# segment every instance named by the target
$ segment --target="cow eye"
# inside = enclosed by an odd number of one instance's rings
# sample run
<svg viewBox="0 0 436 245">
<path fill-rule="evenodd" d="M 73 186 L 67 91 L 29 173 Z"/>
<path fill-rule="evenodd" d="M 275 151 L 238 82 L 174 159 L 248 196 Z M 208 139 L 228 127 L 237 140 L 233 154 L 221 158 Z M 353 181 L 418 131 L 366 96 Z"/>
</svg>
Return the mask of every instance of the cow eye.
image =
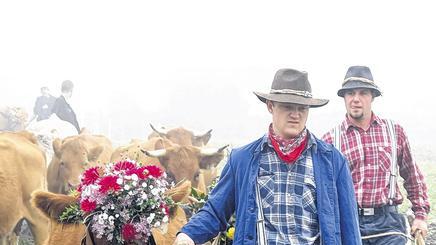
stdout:
<svg viewBox="0 0 436 245">
<path fill-rule="evenodd" d="M 197 181 L 199 180 L 200 172 L 196 172 L 196 174 L 194 176 L 194 180 Z"/>
</svg>

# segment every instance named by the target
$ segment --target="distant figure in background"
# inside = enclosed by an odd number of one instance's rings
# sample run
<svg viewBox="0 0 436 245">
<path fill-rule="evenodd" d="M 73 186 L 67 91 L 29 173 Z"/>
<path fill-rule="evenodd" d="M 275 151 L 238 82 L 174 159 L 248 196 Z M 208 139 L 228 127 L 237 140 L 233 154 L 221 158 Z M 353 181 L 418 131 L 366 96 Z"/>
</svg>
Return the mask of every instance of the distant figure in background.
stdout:
<svg viewBox="0 0 436 245">
<path fill-rule="evenodd" d="M 76 129 L 78 133 L 80 132 L 80 128 L 74 111 L 70 105 L 69 101 L 71 98 L 74 85 L 73 84 L 70 80 L 66 80 L 62 82 L 61 89 L 62 94 L 56 100 L 53 107 L 52 112 L 53 113 L 57 115 L 60 119 L 68 122 L 72 124 Z"/>
<path fill-rule="evenodd" d="M 56 98 L 50 94 L 48 87 L 42 87 L 41 90 L 41 96 L 39 96 L 36 100 L 33 111 L 34 111 L 34 117 L 36 117 L 36 120 L 39 121 L 48 119 L 52 113 L 52 109 L 54 104 L 56 100 Z"/>
</svg>

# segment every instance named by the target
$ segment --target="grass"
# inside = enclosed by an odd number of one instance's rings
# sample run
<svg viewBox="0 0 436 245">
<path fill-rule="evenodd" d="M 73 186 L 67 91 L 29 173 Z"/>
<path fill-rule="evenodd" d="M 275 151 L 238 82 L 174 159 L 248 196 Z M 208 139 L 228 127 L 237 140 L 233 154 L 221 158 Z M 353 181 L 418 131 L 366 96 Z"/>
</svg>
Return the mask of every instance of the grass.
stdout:
<svg viewBox="0 0 436 245">
<path fill-rule="evenodd" d="M 431 209 L 429 214 L 428 217 L 428 223 L 436 223 L 436 209 L 435 211 L 436 205 L 436 181 L 434 181 L 436 178 L 436 166 L 429 161 L 426 161 L 422 162 L 418 165 L 425 178 L 425 182 L 426 182 L 428 189 L 428 193 L 430 204 Z M 402 180 L 400 177 L 401 184 L 399 184 L 404 198 L 405 199 L 403 203 L 400 207 L 400 210 L 404 213 L 409 209 L 411 208 L 411 204 L 410 201 L 408 201 L 406 192 L 402 185 Z"/>
</svg>

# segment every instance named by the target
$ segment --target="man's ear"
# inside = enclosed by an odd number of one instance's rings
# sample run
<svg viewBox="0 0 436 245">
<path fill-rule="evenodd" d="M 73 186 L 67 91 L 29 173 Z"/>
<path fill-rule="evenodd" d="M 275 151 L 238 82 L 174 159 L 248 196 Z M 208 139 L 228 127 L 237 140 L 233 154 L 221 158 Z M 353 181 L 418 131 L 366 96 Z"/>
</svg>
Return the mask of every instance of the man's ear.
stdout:
<svg viewBox="0 0 436 245">
<path fill-rule="evenodd" d="M 271 113 L 273 112 L 273 102 L 268 100 L 267 99 L 266 103 L 268 111 Z"/>
</svg>

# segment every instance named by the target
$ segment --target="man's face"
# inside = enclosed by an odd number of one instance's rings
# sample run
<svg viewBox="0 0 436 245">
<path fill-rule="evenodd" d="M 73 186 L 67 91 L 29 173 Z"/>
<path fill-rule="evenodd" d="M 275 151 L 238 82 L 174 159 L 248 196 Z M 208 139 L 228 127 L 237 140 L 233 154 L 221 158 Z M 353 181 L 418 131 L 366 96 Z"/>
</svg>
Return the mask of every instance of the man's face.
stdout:
<svg viewBox="0 0 436 245">
<path fill-rule="evenodd" d="M 295 138 L 305 127 L 306 122 L 308 117 L 309 110 L 309 106 L 305 105 L 300 105 L 296 104 L 275 102 L 267 101 L 267 105 L 268 111 L 272 114 L 273 128 L 275 133 L 284 138 L 287 139 Z"/>
<path fill-rule="evenodd" d="M 345 92 L 344 97 L 345 104 L 348 116 L 357 121 L 363 121 L 363 120 L 371 117 L 371 104 L 373 100 L 373 96 L 370 89 L 352 89 Z"/>
</svg>

